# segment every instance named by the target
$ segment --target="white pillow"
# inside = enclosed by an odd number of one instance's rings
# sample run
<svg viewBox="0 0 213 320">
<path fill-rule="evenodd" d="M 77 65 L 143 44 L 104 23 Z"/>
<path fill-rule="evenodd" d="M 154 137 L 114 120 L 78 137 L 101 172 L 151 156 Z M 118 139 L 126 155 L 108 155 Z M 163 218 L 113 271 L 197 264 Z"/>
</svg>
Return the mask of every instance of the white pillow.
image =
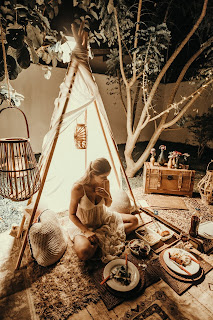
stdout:
<svg viewBox="0 0 213 320">
<path fill-rule="evenodd" d="M 60 259 L 64 253 L 66 249 L 67 245 L 67 239 L 63 232 L 58 219 L 56 215 L 53 211 L 47 209 L 47 210 L 43 211 L 39 217 L 38 222 L 34 223 L 31 227 L 29 231 L 29 241 L 31 249 L 32 254 L 38 264 L 45 267 L 50 265 L 54 263 Z"/>
</svg>

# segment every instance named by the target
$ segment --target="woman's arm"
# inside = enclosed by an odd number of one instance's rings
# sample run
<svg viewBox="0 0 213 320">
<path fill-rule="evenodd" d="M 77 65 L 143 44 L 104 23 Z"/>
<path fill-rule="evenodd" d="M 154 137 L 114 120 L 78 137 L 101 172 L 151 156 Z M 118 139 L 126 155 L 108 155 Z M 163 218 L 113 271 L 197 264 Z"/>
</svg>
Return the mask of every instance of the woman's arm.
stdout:
<svg viewBox="0 0 213 320">
<path fill-rule="evenodd" d="M 81 230 L 91 243 L 96 243 L 98 242 L 98 238 L 96 237 L 95 233 L 88 229 L 80 220 L 76 215 L 78 205 L 84 193 L 83 188 L 81 185 L 75 184 L 71 192 L 71 199 L 69 209 L 69 217 L 72 222 Z"/>
</svg>

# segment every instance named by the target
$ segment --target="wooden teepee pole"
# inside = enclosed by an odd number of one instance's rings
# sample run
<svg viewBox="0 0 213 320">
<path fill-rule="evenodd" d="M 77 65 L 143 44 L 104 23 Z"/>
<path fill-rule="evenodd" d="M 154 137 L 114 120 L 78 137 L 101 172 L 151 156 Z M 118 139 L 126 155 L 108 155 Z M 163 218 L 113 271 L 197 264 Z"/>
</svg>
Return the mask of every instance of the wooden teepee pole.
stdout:
<svg viewBox="0 0 213 320">
<path fill-rule="evenodd" d="M 111 138 L 116 150 L 120 164 L 121 168 L 123 174 L 127 185 L 132 198 L 134 203 L 135 209 L 139 208 L 138 207 L 133 193 L 127 176 L 121 160 L 118 152 L 116 143 L 113 137 L 111 135 Z"/>
<path fill-rule="evenodd" d="M 87 167 L 87 147 L 86 145 L 85 152 L 85 171 Z M 87 129 L 87 110 L 85 110 L 85 119 L 86 131 Z M 87 130 L 86 133 L 87 135 Z M 87 140 L 87 137 L 86 138 Z"/>
<path fill-rule="evenodd" d="M 105 140 L 109 153 L 113 167 L 113 168 L 115 172 L 116 178 L 118 182 L 120 188 L 120 181 L 118 175 L 117 170 L 115 166 L 114 160 L 112 156 L 111 149 L 110 151 L 109 143 L 108 143 L 105 131 L 101 117 L 96 101 L 94 101 L 96 110 L 101 127 Z M 120 163 L 121 169 L 128 187 L 130 193 L 134 203 L 135 208 L 137 209 L 137 206 L 135 198 L 133 193 L 127 176 L 120 158 L 115 141 L 111 135 L 110 135 L 114 146 Z"/>
<path fill-rule="evenodd" d="M 63 119 L 63 115 L 65 114 L 69 100 L 69 99 L 71 92 L 72 87 L 74 82 L 76 73 L 78 68 L 78 63 L 75 59 L 74 62 L 71 63 L 69 68 L 73 67 L 73 72 L 68 93 L 69 93 L 66 98 L 62 112 L 60 117 L 59 120 L 54 137 L 52 146 L 45 165 L 44 170 L 43 176 L 41 180 L 41 185 L 38 192 L 34 206 L 32 213 L 27 230 L 26 231 L 22 245 L 17 262 L 16 266 L 16 270 L 19 269 L 23 256 L 26 247 L 28 234 L 30 228 L 33 222 L 35 215 L 40 199 L 46 179 L 52 159 L 57 142 L 61 126 Z"/>
<path fill-rule="evenodd" d="M 120 181 L 116 167 L 114 161 L 109 145 L 106 135 L 102 120 L 101 119 L 100 113 L 98 108 L 96 100 L 94 102 L 96 110 L 100 124 L 102 131 L 106 144 L 109 154 L 113 168 L 113 169 L 115 173 L 116 179 L 118 183 L 118 184 L 120 188 Z"/>
</svg>

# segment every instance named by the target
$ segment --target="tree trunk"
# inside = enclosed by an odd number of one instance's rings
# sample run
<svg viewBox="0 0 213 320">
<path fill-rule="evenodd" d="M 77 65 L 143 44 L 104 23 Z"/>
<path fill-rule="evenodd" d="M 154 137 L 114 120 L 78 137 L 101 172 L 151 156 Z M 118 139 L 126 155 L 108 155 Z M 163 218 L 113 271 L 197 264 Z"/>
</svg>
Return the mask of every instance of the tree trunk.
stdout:
<svg viewBox="0 0 213 320">
<path fill-rule="evenodd" d="M 146 148 L 140 157 L 137 161 L 138 162 L 134 162 L 132 158 L 132 150 L 134 149 L 135 145 L 134 143 L 131 143 L 131 139 L 127 139 L 127 141 L 125 149 L 125 157 L 127 166 L 126 171 L 127 176 L 131 178 L 135 175 L 138 170 L 144 165 L 144 163 L 148 158 L 150 154 L 151 150 L 154 146 L 159 138 L 164 129 L 163 126 L 166 120 L 167 116 L 165 115 L 161 121 L 158 127 L 155 131 L 150 140 Z"/>
</svg>

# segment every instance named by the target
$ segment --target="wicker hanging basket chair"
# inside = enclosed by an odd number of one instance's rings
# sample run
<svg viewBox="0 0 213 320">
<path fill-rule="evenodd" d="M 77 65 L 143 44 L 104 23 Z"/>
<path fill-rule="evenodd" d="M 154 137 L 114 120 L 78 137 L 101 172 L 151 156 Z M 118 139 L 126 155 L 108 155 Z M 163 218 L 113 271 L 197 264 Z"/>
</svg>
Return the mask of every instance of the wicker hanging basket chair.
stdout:
<svg viewBox="0 0 213 320">
<path fill-rule="evenodd" d="M 209 170 L 209 166 L 212 162 L 213 164 L 213 160 L 211 160 L 208 165 L 207 167 L 206 174 L 199 182 L 198 184 L 198 188 L 201 196 L 202 201 L 207 204 L 213 204 L 213 170 Z"/>
<path fill-rule="evenodd" d="M 77 124 L 76 126 L 74 135 L 75 145 L 77 149 L 86 149 L 87 147 L 87 126 L 84 124 Z"/>
<path fill-rule="evenodd" d="M 23 111 L 16 107 L 10 106 L 0 110 L 0 115 L 3 110 L 6 110 L 12 108 L 21 111 L 25 119 L 27 130 L 28 138 L 6 138 L 0 139 L 0 195 L 6 198 L 8 198 L 14 201 L 23 201 L 29 199 L 33 194 L 37 192 L 40 186 L 40 176 L 38 166 L 33 152 L 29 140 L 29 129 L 26 117 Z"/>
</svg>

